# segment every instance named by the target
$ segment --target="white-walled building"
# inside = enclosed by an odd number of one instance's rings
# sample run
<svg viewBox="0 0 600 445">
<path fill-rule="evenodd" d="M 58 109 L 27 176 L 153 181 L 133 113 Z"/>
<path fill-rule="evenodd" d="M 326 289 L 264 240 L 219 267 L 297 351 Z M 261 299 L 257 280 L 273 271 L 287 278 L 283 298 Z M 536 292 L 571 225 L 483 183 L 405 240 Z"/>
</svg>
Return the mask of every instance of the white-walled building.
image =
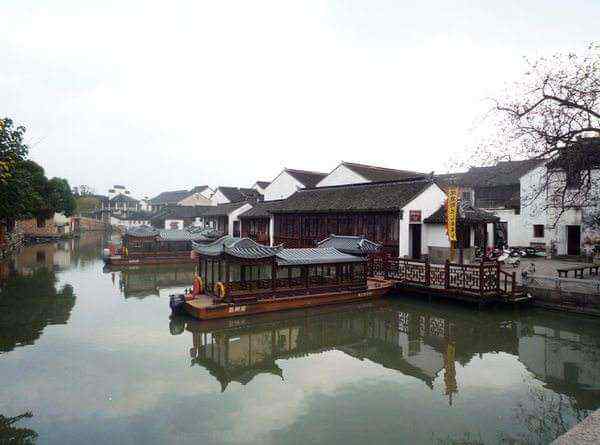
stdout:
<svg viewBox="0 0 600 445">
<path fill-rule="evenodd" d="M 122 213 L 110 215 L 110 222 L 111 226 L 123 229 L 126 229 L 131 227 L 146 226 L 150 225 L 152 215 L 148 212 L 140 211 L 130 211 Z"/>
<path fill-rule="evenodd" d="M 196 219 L 198 227 L 209 227 L 214 229 L 218 232 L 220 236 L 228 235 L 237 237 L 241 236 L 241 232 L 240 215 L 251 209 L 254 203 L 245 201 L 240 202 L 226 203 L 206 208 L 200 217 Z"/>
<path fill-rule="evenodd" d="M 428 179 L 414 180 L 323 187 L 299 190 L 291 196 L 277 204 L 270 212 L 269 223 L 272 243 L 285 245 L 289 247 L 314 247 L 319 242 L 332 235 L 342 235 L 363 236 L 382 245 L 384 251 L 403 257 L 419 258 L 428 253 L 428 225 L 423 221 L 441 208 L 447 196 L 438 185 Z"/>
<path fill-rule="evenodd" d="M 545 168 L 542 161 L 536 160 L 518 161 L 500 162 L 494 166 L 484 167 L 473 167 L 465 173 L 444 176 L 453 176 L 455 184 L 459 186 L 461 199 L 464 203 L 471 202 L 477 209 L 482 209 L 497 216 L 499 220 L 489 232 L 488 245 L 498 245 L 503 243 L 511 247 L 544 246 L 547 240 L 545 227 L 547 218 L 545 207 L 545 195 L 535 192 Z"/>
<path fill-rule="evenodd" d="M 342 162 L 321 180 L 318 182 L 317 187 L 322 187 L 340 185 L 356 184 L 360 183 L 394 181 L 423 176 L 427 174 L 418 172 L 406 170 L 401 170 L 355 163 L 346 162 Z"/>
<path fill-rule="evenodd" d="M 285 199 L 293 194 L 298 190 L 315 187 L 327 174 L 318 172 L 290 169 L 285 169 L 264 189 L 264 200 L 269 201 Z"/>
<path fill-rule="evenodd" d="M 168 206 L 180 205 L 181 206 L 206 206 L 213 205 L 212 199 L 213 191 L 211 188 L 206 185 L 197 186 L 189 190 L 179 190 L 163 192 L 147 201 L 152 210 L 156 211 Z"/>
</svg>

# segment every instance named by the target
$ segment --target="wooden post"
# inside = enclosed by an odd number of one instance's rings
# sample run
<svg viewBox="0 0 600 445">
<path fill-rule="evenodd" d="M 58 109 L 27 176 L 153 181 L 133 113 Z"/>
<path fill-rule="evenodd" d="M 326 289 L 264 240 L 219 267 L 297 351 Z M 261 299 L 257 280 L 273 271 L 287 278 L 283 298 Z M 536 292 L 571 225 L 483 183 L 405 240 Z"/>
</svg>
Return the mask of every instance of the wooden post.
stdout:
<svg viewBox="0 0 600 445">
<path fill-rule="evenodd" d="M 425 279 L 426 283 L 425 283 L 427 287 L 430 287 L 431 283 L 431 275 L 430 262 L 428 257 L 425 262 Z"/>
<path fill-rule="evenodd" d="M 479 266 L 479 289 L 480 297 L 483 298 L 484 292 L 484 268 L 483 261 L 482 261 Z"/>
<path fill-rule="evenodd" d="M 273 291 L 275 290 L 276 286 L 276 280 L 277 270 L 275 257 L 272 258 L 271 269 L 272 278 L 271 281 L 272 281 L 271 286 Z"/>
<path fill-rule="evenodd" d="M 445 285 L 445 289 L 449 289 L 450 287 L 450 263 L 449 259 L 446 259 L 445 263 L 444 272 Z"/>
<path fill-rule="evenodd" d="M 305 286 L 308 290 L 309 286 L 309 272 L 310 266 L 304 266 L 303 269 L 305 276 Z"/>
<path fill-rule="evenodd" d="M 516 281 L 516 272 L 513 271 L 512 274 L 512 278 L 511 293 L 513 300 L 515 295 Z"/>
</svg>

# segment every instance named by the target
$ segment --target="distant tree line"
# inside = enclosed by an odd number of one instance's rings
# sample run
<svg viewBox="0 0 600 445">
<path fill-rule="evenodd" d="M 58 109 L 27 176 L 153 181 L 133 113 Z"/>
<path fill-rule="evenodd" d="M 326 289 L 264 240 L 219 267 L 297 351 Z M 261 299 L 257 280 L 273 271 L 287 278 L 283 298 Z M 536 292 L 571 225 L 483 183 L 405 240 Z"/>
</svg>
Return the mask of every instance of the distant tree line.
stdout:
<svg viewBox="0 0 600 445">
<path fill-rule="evenodd" d="M 26 129 L 22 126 L 15 126 L 10 118 L 0 118 L 0 220 L 5 222 L 28 218 L 49 218 L 56 212 L 64 213 L 68 217 L 75 211 L 75 200 L 69 184 L 66 179 L 55 177 L 48 179 L 42 167 L 28 158 L 29 147 L 25 144 L 23 139 Z"/>
</svg>

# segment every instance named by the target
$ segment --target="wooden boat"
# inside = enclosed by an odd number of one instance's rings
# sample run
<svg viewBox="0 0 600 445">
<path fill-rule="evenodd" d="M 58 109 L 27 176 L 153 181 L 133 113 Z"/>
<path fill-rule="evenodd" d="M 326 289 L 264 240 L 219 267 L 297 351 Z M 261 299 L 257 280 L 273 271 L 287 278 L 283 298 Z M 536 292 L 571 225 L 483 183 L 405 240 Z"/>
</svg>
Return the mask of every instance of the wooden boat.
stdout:
<svg viewBox="0 0 600 445">
<path fill-rule="evenodd" d="M 368 300 L 381 297 L 391 289 L 393 283 L 381 278 L 367 278 L 366 258 L 344 253 L 334 248 L 309 248 L 289 249 L 261 245 L 250 239 L 226 236 L 210 244 L 193 243 L 193 255 L 197 261 L 197 272 L 192 293 L 172 298 L 171 305 L 173 309 L 181 308 L 191 316 L 203 320 L 232 317 Z"/>
<path fill-rule="evenodd" d="M 106 264 L 115 267 L 147 265 L 194 263 L 190 255 L 193 241 L 198 243 L 214 241 L 218 234 L 212 229 L 179 229 L 161 230 L 146 226 L 140 226 L 127 229 L 122 238 L 122 243 L 121 247 L 111 246 L 104 251 L 104 260 Z"/>
</svg>

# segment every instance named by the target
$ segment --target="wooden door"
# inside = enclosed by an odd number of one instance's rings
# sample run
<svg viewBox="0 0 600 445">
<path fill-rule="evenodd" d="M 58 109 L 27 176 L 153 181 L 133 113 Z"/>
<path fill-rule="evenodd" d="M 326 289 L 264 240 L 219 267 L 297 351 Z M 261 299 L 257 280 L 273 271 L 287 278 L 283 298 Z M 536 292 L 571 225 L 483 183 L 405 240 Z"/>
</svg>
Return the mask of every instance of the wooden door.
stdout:
<svg viewBox="0 0 600 445">
<path fill-rule="evenodd" d="M 422 228 L 421 224 L 410 224 L 411 252 L 411 257 L 414 259 L 421 259 L 421 253 L 422 239 L 421 241 Z"/>
<path fill-rule="evenodd" d="M 580 253 L 581 234 L 581 230 L 580 226 L 576 225 L 568 225 L 567 228 L 567 255 L 579 255 Z"/>
</svg>

